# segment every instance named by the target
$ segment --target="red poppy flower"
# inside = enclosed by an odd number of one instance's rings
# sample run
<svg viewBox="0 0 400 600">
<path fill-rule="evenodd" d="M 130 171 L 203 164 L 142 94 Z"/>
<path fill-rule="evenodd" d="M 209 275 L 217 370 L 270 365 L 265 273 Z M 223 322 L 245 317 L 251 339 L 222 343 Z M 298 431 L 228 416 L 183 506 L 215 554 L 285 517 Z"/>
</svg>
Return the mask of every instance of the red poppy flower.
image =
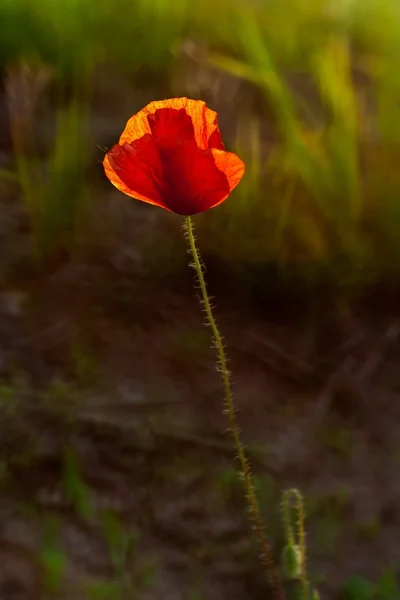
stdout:
<svg viewBox="0 0 400 600">
<path fill-rule="evenodd" d="M 240 181 L 244 172 L 244 164 L 235 154 L 225 151 L 218 125 L 217 114 L 208 108 L 204 102 L 182 98 L 152 102 L 135 115 L 129 119 L 118 143 L 107 153 L 103 163 L 106 174 L 115 187 L 126 194 L 137 199 L 166 209 L 181 215 L 191 215 L 205 211 L 223 202 Z"/>
</svg>

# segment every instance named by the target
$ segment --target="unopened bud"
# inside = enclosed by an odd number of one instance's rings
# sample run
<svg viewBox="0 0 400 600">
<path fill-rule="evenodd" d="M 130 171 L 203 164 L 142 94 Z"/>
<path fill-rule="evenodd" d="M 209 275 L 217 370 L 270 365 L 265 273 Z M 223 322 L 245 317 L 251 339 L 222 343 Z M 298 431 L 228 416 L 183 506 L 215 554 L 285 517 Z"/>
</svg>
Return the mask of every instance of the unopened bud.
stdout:
<svg viewBox="0 0 400 600">
<path fill-rule="evenodd" d="M 301 550 L 299 546 L 293 543 L 289 543 L 284 547 L 282 555 L 282 561 L 285 574 L 288 579 L 296 579 L 300 578 L 302 571 L 302 554 Z"/>
</svg>

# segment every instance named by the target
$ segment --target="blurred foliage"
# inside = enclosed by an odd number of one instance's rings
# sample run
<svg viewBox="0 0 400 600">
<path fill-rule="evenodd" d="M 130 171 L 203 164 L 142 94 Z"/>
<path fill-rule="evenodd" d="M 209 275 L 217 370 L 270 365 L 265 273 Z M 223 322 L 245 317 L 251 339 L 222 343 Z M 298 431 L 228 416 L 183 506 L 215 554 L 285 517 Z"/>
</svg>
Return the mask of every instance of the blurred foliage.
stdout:
<svg viewBox="0 0 400 600">
<path fill-rule="evenodd" d="M 70 0 L 58 6 L 53 0 L 3 0 L 0 9 L 0 66 L 7 69 L 22 60 L 50 67 L 54 84 L 61 90 L 70 89 L 69 101 L 56 109 L 55 139 L 43 178 L 32 165 L 32 158 L 13 129 L 17 173 L 1 169 L 0 177 L 11 186 L 16 179 L 21 184 L 40 255 L 54 251 L 55 246 L 72 246 L 87 210 L 96 210 L 90 202 L 92 195 L 87 182 L 87 168 L 91 161 L 85 126 L 90 115 L 92 99 L 89 89 L 99 66 L 118 71 L 130 80 L 147 69 L 155 81 L 164 81 L 165 94 L 169 95 L 169 78 L 173 67 L 180 69 L 179 42 L 186 39 L 201 40 L 207 45 L 201 61 L 218 77 L 226 76 L 242 82 L 230 128 L 238 151 L 248 165 L 245 178 L 229 202 L 197 219 L 203 252 L 244 271 L 273 263 L 280 273 L 300 272 L 300 279 L 323 276 L 347 289 L 367 285 L 386 277 L 393 281 L 400 259 L 398 231 L 400 176 L 396 166 L 400 158 L 398 106 L 399 93 L 400 11 L 397 0 L 279 1 L 204 0 L 200 3 L 160 0 L 123 0 L 98 2 Z M 246 106 L 245 95 L 257 92 L 258 102 Z"/>
<path fill-rule="evenodd" d="M 105 60 L 116 63 L 123 68 L 134 70 L 146 65 L 164 68 L 170 57 L 169 50 L 173 41 L 181 33 L 186 20 L 189 6 L 186 0 L 178 0 L 173 5 L 165 0 L 137 0 L 133 3 L 126 0 L 119 0 L 115 3 L 108 0 L 96 3 L 89 1 L 68 0 L 59 5 L 52 0 L 42 0 L 38 3 L 31 0 L 5 0 L 0 7 L 1 24 L 0 35 L 0 61 L 4 63 L 13 62 L 22 58 L 39 58 L 54 67 L 61 80 L 70 79 L 75 80 L 86 73 L 87 66 L 98 60 Z"/>
<path fill-rule="evenodd" d="M 382 18 L 375 21 L 373 30 L 369 27 L 379 6 L 369 2 L 369 17 L 356 0 L 344 10 L 337 6 L 328 11 L 326 2 L 291 3 L 271 3 L 271 8 L 260 11 L 258 7 L 242 6 L 236 28 L 239 43 L 236 53 L 240 58 L 213 53 L 213 64 L 258 86 L 264 94 L 266 106 L 273 108 L 269 123 L 274 141 L 266 144 L 262 136 L 266 113 L 240 116 L 237 134 L 237 148 L 248 166 L 246 175 L 234 198 L 217 212 L 204 215 L 204 233 L 200 242 L 212 254 L 219 254 L 225 262 L 256 264 L 274 262 L 285 270 L 298 270 L 306 276 L 311 265 L 326 273 L 329 279 L 347 288 L 373 283 L 398 268 L 399 249 L 393 225 L 398 219 L 400 183 L 394 168 L 399 156 L 397 76 L 395 64 L 400 46 L 400 15 L 397 5 L 388 1 L 382 5 Z M 378 25 L 388 25 L 391 45 Z"/>
<path fill-rule="evenodd" d="M 399 584 L 394 569 L 388 568 L 380 576 L 376 583 L 374 583 L 360 576 L 355 576 L 350 578 L 343 587 L 343 595 L 344 600 L 395 600 L 399 595 Z"/>
</svg>

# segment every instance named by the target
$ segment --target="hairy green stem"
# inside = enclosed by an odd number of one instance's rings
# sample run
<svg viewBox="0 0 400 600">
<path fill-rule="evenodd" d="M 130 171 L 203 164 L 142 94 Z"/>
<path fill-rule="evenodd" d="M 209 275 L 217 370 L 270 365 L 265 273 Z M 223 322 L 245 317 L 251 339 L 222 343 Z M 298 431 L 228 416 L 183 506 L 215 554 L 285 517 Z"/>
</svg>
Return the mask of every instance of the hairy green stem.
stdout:
<svg viewBox="0 0 400 600">
<path fill-rule="evenodd" d="M 297 519 L 297 531 L 300 549 L 302 554 L 302 568 L 301 577 L 302 591 L 304 600 L 308 600 L 309 596 L 309 584 L 307 574 L 307 549 L 304 524 L 305 520 L 303 498 L 299 490 L 293 488 L 293 493 L 296 497 Z"/>
<path fill-rule="evenodd" d="M 285 491 L 283 497 L 283 519 L 288 543 L 299 547 L 301 560 L 300 578 L 302 594 L 302 600 L 309 600 L 309 583 L 307 573 L 307 550 L 305 528 L 304 504 L 302 495 L 299 490 L 294 488 Z M 293 529 L 291 515 L 292 508 L 291 499 L 294 498 L 294 508 L 296 516 L 295 526 L 297 535 L 297 540 L 294 539 Z"/>
<path fill-rule="evenodd" d="M 221 335 L 214 317 L 204 277 L 200 256 L 196 246 L 191 218 L 187 216 L 184 223 L 184 232 L 188 240 L 193 261 L 193 266 L 196 272 L 199 282 L 207 320 L 211 328 L 218 356 L 218 366 L 221 374 L 225 395 L 225 405 L 229 420 L 230 428 L 237 452 L 250 515 L 261 546 L 262 557 L 266 565 L 271 584 L 274 588 L 278 599 L 283 600 L 284 595 L 278 574 L 273 560 L 271 548 L 265 534 L 262 517 L 257 499 L 250 467 L 240 433 L 231 386 L 230 376 L 227 365 L 227 360 Z"/>
</svg>

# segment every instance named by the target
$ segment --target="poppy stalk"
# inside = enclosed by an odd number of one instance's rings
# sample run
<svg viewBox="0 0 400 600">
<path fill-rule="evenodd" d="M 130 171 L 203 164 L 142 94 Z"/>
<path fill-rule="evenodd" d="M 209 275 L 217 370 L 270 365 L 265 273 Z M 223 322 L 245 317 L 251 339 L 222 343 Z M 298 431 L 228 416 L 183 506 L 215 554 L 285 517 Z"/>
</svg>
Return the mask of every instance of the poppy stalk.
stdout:
<svg viewBox="0 0 400 600">
<path fill-rule="evenodd" d="M 261 546 L 262 558 L 266 565 L 270 581 L 279 600 L 284 600 L 284 595 L 272 555 L 272 550 L 266 536 L 260 509 L 256 495 L 250 463 L 246 455 L 244 444 L 241 439 L 240 430 L 237 420 L 230 375 L 227 365 L 227 359 L 221 335 L 213 313 L 203 273 L 202 262 L 195 241 L 191 216 L 186 216 L 184 223 L 184 231 L 188 239 L 191 253 L 193 258 L 193 267 L 196 272 L 199 282 L 207 320 L 211 328 L 218 356 L 218 365 L 223 383 L 225 395 L 225 405 L 231 431 L 238 458 L 250 515 Z"/>
<path fill-rule="evenodd" d="M 103 163 L 106 175 L 117 189 L 134 198 L 184 216 L 184 231 L 190 247 L 193 263 L 199 282 L 207 320 L 211 328 L 218 355 L 218 364 L 222 379 L 225 395 L 225 403 L 232 435 L 237 452 L 250 515 L 260 542 L 263 558 L 266 565 L 271 583 L 279 600 L 283 600 L 284 596 L 272 555 L 272 551 L 265 533 L 261 513 L 257 499 L 250 467 L 241 438 L 237 420 L 226 355 L 221 337 L 211 306 L 201 265 L 201 260 L 195 241 L 191 216 L 217 206 L 226 200 L 231 192 L 239 183 L 244 173 L 244 164 L 238 156 L 225 150 L 218 124 L 217 114 L 208 108 L 204 102 L 182 98 L 150 103 L 138 113 L 129 119 L 118 143 L 107 153 Z"/>
</svg>

